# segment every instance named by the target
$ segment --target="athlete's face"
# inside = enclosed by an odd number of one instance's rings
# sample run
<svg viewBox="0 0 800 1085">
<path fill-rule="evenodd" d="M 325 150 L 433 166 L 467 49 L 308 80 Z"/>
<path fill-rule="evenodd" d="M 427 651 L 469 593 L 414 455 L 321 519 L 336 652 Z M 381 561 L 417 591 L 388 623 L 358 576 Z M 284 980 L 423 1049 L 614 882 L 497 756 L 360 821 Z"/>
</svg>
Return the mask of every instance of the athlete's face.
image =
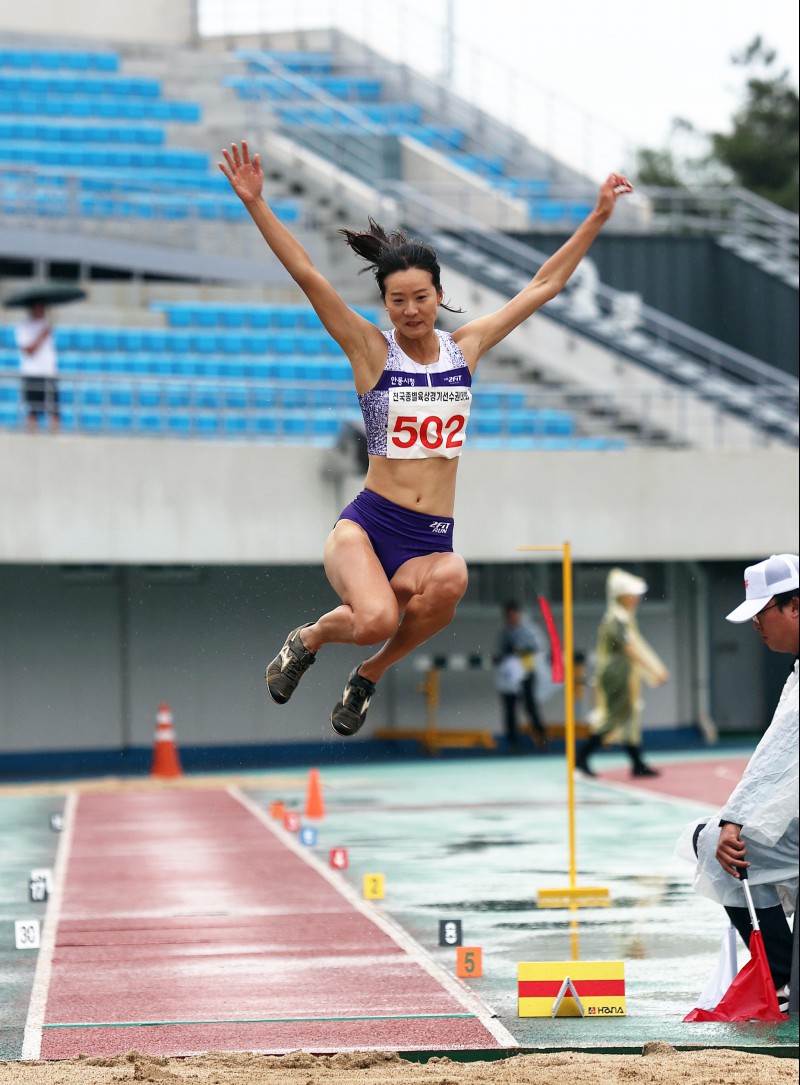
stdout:
<svg viewBox="0 0 800 1085">
<path fill-rule="evenodd" d="M 410 338 L 420 338 L 430 333 L 434 327 L 438 309 L 442 299 L 442 291 L 435 288 L 430 273 L 422 269 L 412 268 L 394 272 L 387 276 L 384 283 L 385 292 L 384 301 L 389 318 L 396 329 Z"/>
</svg>

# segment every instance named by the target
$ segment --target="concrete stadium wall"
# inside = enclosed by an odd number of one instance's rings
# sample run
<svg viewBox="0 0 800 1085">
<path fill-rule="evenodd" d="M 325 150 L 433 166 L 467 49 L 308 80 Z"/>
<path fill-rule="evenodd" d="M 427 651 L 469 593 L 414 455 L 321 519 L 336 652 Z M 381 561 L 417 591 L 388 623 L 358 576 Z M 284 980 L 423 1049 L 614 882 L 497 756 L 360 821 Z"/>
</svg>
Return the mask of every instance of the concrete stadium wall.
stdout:
<svg viewBox="0 0 800 1085">
<path fill-rule="evenodd" d="M 61 0 L 29 0 L 24 4 L 4 3 L 0 8 L 0 31 L 67 38 L 82 38 L 107 42 L 165 43 L 187 44 L 197 39 L 197 0 L 106 0 L 99 4 L 76 2 L 65 3 Z"/>
<path fill-rule="evenodd" d="M 158 703 L 168 701 L 174 713 L 179 745 L 224 747 L 253 744 L 330 743 L 342 750 L 384 726 L 422 727 L 425 721 L 425 701 L 418 688 L 422 677 L 411 656 L 388 674 L 374 699 L 366 732 L 344 745 L 331 731 L 327 718 L 351 668 L 368 654 L 363 648 L 326 647 L 288 706 L 273 705 L 264 688 L 264 669 L 291 628 L 337 602 L 320 566 L 165 567 L 137 566 L 0 565 L 0 756 L 15 752 L 125 750 L 151 747 Z M 702 693 L 699 666 L 705 629 L 696 619 L 698 603 L 707 605 L 692 568 L 673 564 L 657 577 L 662 595 L 648 597 L 640 613 L 640 628 L 669 665 L 673 677 L 668 685 L 645 694 L 645 727 L 667 729 L 693 722 Z M 442 673 L 439 726 L 501 733 L 499 704 L 490 670 Z M 720 631 L 735 646 L 726 648 L 722 678 L 740 730 L 766 725 L 761 676 L 763 648 L 748 630 Z M 419 652 L 493 654 L 500 625 L 500 606 L 474 598 L 482 576 L 475 570 L 474 583 L 452 624 Z M 591 655 L 604 600 L 587 582 L 602 586 L 603 577 L 578 577 L 575 610 L 576 647 Z M 563 722 L 563 691 L 557 687 L 544 705 L 543 716 L 550 723 Z M 737 565 L 734 584 L 728 583 L 714 607 L 738 601 L 741 574 Z M 576 707 L 579 720 L 589 708 L 589 699 Z M 554 616 L 561 627 L 560 605 L 553 597 Z M 721 613 L 715 613 L 715 628 L 725 624 Z M 727 711 L 724 700 L 711 707 Z"/>
<path fill-rule="evenodd" d="M 0 434 L 0 563 L 221 564 L 318 564 L 324 541 L 340 510 L 361 483 L 354 476 L 337 488 L 322 473 L 332 454 L 326 450 L 240 443 L 13 434 Z M 468 561 L 519 561 L 518 544 L 571 542 L 576 561 L 661 561 L 734 560 L 777 551 L 798 551 L 798 455 L 789 449 L 708 452 L 647 449 L 604 453 L 479 451 L 472 448 L 463 456 L 456 507 L 456 547 Z"/>
<path fill-rule="evenodd" d="M 337 603 L 320 564 L 324 539 L 360 479 L 351 476 L 338 488 L 322 472 L 332 453 L 308 448 L 142 439 L 2 434 L 0 449 L 0 752 L 149 748 L 159 701 L 172 705 L 181 745 L 198 746 L 337 742 L 327 718 L 349 671 L 365 654 L 358 649 L 332 646 L 322 653 L 295 700 L 280 709 L 264 694 L 263 670 L 291 628 Z M 707 710 L 721 729 L 758 730 L 766 725 L 782 679 L 755 638 L 724 623 L 724 615 L 740 600 L 742 566 L 773 551 L 797 550 L 797 456 L 772 450 L 724 454 L 652 451 L 619 454 L 472 452 L 464 456 L 456 514 L 456 546 L 471 565 L 471 586 L 454 622 L 422 651 L 491 654 L 497 633 L 499 602 L 510 594 L 531 601 L 543 576 L 559 621 L 558 558 L 520 553 L 518 544 L 571 542 L 576 563 L 576 647 L 590 654 L 602 609 L 603 562 L 654 563 L 658 585 L 642 610 L 641 626 L 675 676 L 666 687 L 646 694 L 645 727 L 667 729 L 694 722 Z M 491 672 L 443 673 L 440 726 L 501 731 Z M 374 702 L 365 738 L 381 725 L 422 726 L 426 709 L 412 657 L 389 674 Z M 545 704 L 545 718 L 556 723 L 564 718 L 559 692 Z"/>
</svg>

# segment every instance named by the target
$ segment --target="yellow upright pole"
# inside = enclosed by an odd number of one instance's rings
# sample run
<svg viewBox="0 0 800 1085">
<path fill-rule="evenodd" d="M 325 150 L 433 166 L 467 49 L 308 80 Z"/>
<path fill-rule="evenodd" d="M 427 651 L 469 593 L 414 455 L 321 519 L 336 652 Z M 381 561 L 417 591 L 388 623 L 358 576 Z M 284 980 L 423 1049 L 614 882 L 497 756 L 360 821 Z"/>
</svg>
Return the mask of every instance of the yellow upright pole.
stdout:
<svg viewBox="0 0 800 1085">
<path fill-rule="evenodd" d="M 575 760 L 575 717 L 574 694 L 574 641 L 571 548 L 569 542 L 564 542 L 563 547 L 562 573 L 563 583 L 562 587 L 564 632 L 565 676 L 564 695 L 565 701 L 565 736 L 567 775 L 567 792 L 569 827 L 569 888 L 575 888 L 577 871 L 576 863 L 575 790 L 574 778 Z"/>
<path fill-rule="evenodd" d="M 576 889 L 577 873 L 576 836 L 576 812 L 574 774 L 575 760 L 574 653 L 573 594 L 571 552 L 570 543 L 563 543 L 562 567 L 562 584 L 564 640 L 565 745 L 566 751 L 568 820 L 569 860 L 569 889 Z M 572 959 L 579 960 L 579 931 L 577 905 L 573 902 L 570 906 L 570 935 Z"/>
<path fill-rule="evenodd" d="M 575 760 L 575 691 L 573 597 L 571 546 L 569 542 L 557 545 L 519 545 L 517 549 L 523 551 L 560 552 L 562 556 L 562 582 L 564 641 L 564 657 L 565 746 L 567 774 L 568 839 L 569 861 L 569 885 L 564 888 L 547 888 L 539 891 L 538 907 L 568 907 L 572 914 L 572 940 L 573 958 L 578 960 L 577 921 L 575 911 L 578 906 L 607 906 L 610 902 L 608 889 L 604 887 L 577 887 L 575 784 L 574 780 Z"/>
</svg>

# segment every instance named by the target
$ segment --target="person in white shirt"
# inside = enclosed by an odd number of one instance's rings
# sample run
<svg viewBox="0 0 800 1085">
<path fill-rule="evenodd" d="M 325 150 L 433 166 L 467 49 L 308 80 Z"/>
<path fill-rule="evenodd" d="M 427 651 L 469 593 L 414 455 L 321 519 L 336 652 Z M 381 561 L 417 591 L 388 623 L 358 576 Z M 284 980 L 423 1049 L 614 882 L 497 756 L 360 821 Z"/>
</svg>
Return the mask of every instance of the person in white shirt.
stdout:
<svg viewBox="0 0 800 1085">
<path fill-rule="evenodd" d="M 780 553 L 745 569 L 746 600 L 726 617 L 733 623 L 750 622 L 769 650 L 793 655 L 795 659 L 772 719 L 731 796 L 715 818 L 686 827 L 676 853 L 690 858 L 686 842 L 690 832 L 697 861 L 694 889 L 722 905 L 747 945 L 752 925 L 740 881 L 739 869 L 748 868 L 747 874 L 769 964 L 780 1002 L 787 1002 L 792 956 L 792 935 L 786 918 L 795 912 L 799 882 L 798 791 L 798 651 L 800 647 L 798 555 Z"/>
<path fill-rule="evenodd" d="M 57 380 L 58 364 L 53 329 L 48 319 L 45 304 L 36 304 L 29 307 L 27 319 L 16 328 L 16 339 L 20 360 L 20 370 L 23 380 L 23 398 L 27 411 L 27 426 L 30 433 L 37 429 L 39 416 L 49 416 L 52 432 L 60 429 L 60 416 Z"/>
</svg>

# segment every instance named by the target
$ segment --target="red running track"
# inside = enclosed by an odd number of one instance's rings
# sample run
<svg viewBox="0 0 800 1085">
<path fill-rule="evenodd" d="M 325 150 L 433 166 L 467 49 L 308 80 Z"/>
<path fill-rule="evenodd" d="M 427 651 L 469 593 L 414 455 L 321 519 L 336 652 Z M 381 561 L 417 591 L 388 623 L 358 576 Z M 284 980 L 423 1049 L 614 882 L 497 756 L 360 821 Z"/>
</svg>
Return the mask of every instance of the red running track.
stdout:
<svg viewBox="0 0 800 1085">
<path fill-rule="evenodd" d="M 301 1048 L 318 1054 L 357 1049 L 496 1048 L 502 1046 L 469 1002 L 405 948 L 334 882 L 295 851 L 280 831 L 273 831 L 231 794 L 216 790 L 164 790 L 81 795 L 77 807 L 42 1028 L 41 1059 L 62 1059 L 80 1054 L 113 1055 L 135 1048 L 156 1055 L 185 1055 L 217 1049 L 280 1053 Z"/>
<path fill-rule="evenodd" d="M 598 772 L 598 780 L 618 783 L 623 782 L 650 792 L 695 801 L 717 807 L 723 806 L 739 781 L 749 760 L 748 756 L 707 760 L 694 760 L 659 763 L 657 767 L 660 775 L 656 777 L 632 777 L 629 769 L 618 769 Z M 597 767 L 601 769 L 602 761 L 600 756 L 596 760 Z"/>
</svg>

